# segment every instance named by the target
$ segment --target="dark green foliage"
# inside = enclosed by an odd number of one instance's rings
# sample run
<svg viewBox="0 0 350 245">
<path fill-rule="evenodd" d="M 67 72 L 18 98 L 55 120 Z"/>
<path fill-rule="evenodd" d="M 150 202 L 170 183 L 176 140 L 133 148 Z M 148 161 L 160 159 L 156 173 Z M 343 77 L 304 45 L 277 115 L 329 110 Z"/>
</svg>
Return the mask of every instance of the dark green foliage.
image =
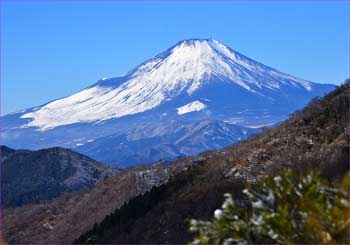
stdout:
<svg viewBox="0 0 350 245">
<path fill-rule="evenodd" d="M 138 217 L 141 217 L 145 215 L 153 209 L 154 210 L 158 203 L 166 199 L 169 193 L 173 193 L 182 187 L 186 186 L 188 179 L 197 172 L 197 168 L 193 167 L 186 174 L 177 178 L 171 178 L 168 183 L 168 185 L 162 185 L 158 187 L 153 187 L 150 191 L 131 200 L 120 208 L 116 210 L 105 218 L 102 223 L 94 225 L 93 229 L 83 235 L 73 243 L 79 244 L 90 243 L 112 243 L 110 242 L 119 243 L 115 241 L 120 239 L 129 243 L 136 242 L 137 238 L 132 236 L 131 231 Z M 120 237 L 117 237 L 119 234 L 124 234 Z"/>
<path fill-rule="evenodd" d="M 249 201 L 249 206 L 241 206 L 230 194 L 226 194 L 226 199 L 221 208 L 216 210 L 214 217 L 211 221 L 191 220 L 190 225 L 190 230 L 197 234 L 193 244 L 239 244 L 281 243 L 288 244 L 292 243 L 301 244 L 309 243 L 313 244 L 328 243 L 349 243 L 348 232 L 350 228 L 350 219 L 348 212 L 350 207 L 348 198 L 350 193 L 349 177 L 346 175 L 342 183 L 332 184 L 318 174 L 311 172 L 301 175 L 289 171 L 279 176 L 262 180 L 259 184 L 243 190 Z"/>
<path fill-rule="evenodd" d="M 113 213 L 105 218 L 103 222 L 98 225 L 74 242 L 78 244 L 91 243 L 101 244 L 114 243 L 140 243 L 141 238 L 143 243 L 182 243 L 193 236 L 187 231 L 187 217 L 204 213 L 210 213 L 213 208 L 220 204 L 223 199 L 221 193 L 227 191 L 231 191 L 235 192 L 243 187 L 241 184 L 234 184 L 220 181 L 222 178 L 210 180 L 204 176 L 208 181 L 207 185 L 194 185 L 197 177 L 203 175 L 202 169 L 197 166 L 192 166 L 187 171 L 177 175 L 169 180 L 168 184 L 152 188 L 152 190 L 131 200 Z M 143 234 L 141 237 L 137 234 Z"/>
</svg>

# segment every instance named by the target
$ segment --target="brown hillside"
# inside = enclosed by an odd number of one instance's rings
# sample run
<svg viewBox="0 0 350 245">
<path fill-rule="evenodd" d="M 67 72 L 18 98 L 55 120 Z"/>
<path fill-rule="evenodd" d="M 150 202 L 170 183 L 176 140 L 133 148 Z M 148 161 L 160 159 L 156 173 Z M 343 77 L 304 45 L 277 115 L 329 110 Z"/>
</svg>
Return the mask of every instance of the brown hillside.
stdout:
<svg viewBox="0 0 350 245">
<path fill-rule="evenodd" d="M 291 118 L 279 126 L 239 144 L 221 151 L 207 153 L 203 155 L 204 161 L 184 172 L 179 174 L 164 185 L 154 188 L 149 192 L 132 200 L 109 216 L 100 224 L 79 238 L 78 243 L 186 243 L 192 239 L 192 235 L 188 231 L 188 218 L 207 219 L 222 202 L 223 194 L 228 192 L 239 198 L 239 191 L 246 182 L 254 182 L 261 176 L 271 175 L 289 168 L 301 171 L 309 168 L 320 169 L 327 178 L 334 179 L 349 170 L 349 82 L 342 86 L 322 99 L 313 101 L 304 110 L 294 113 Z"/>
</svg>

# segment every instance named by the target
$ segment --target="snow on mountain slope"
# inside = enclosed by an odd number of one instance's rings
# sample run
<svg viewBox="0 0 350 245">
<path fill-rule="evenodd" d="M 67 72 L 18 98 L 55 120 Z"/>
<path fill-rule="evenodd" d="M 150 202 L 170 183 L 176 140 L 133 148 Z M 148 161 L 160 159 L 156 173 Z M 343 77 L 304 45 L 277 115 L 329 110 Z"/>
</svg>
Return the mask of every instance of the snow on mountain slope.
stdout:
<svg viewBox="0 0 350 245">
<path fill-rule="evenodd" d="M 142 64 L 123 77 L 112 79 L 103 79 L 93 86 L 65 98 L 54 101 L 21 116 L 24 119 L 31 119 L 21 127 L 37 127 L 42 131 L 48 130 L 58 126 L 76 123 L 101 121 L 113 118 L 117 118 L 142 112 L 152 109 L 167 101 L 172 100 L 183 93 L 192 96 L 199 89 L 212 82 L 235 84 L 247 91 L 261 96 L 270 97 L 268 90 L 278 91 L 281 86 L 297 87 L 306 91 L 312 91 L 312 83 L 307 81 L 290 76 L 256 62 L 236 52 L 214 39 L 194 39 L 180 42 L 166 51 Z"/>
<path fill-rule="evenodd" d="M 180 115 L 195 111 L 200 111 L 202 110 L 207 106 L 201 102 L 197 100 L 178 108 L 177 109 L 177 113 Z"/>
<path fill-rule="evenodd" d="M 314 83 L 285 74 L 251 59 L 235 51 L 213 39 L 192 39 L 182 41 L 120 77 L 101 79 L 94 84 L 70 96 L 50 102 L 46 104 L 7 115 L 1 118 L 2 124 L 1 137 L 4 144 L 14 148 L 38 149 L 59 146 L 74 149 L 98 160 L 121 166 L 128 166 L 144 162 L 151 162 L 161 159 L 169 159 L 179 156 L 196 154 L 201 151 L 220 148 L 244 139 L 256 132 L 261 125 L 273 125 L 285 119 L 294 111 L 303 107 L 315 96 L 321 96 L 336 87 L 332 85 Z"/>
</svg>

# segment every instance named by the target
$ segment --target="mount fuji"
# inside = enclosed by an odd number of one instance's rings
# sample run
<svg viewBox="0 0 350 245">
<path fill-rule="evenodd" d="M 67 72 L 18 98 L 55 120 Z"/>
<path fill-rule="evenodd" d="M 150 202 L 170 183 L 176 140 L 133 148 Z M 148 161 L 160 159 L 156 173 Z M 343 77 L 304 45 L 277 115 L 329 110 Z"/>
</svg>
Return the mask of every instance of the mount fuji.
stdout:
<svg viewBox="0 0 350 245">
<path fill-rule="evenodd" d="M 2 118 L 2 142 L 10 147 L 36 149 L 45 147 L 60 146 L 72 148 L 100 161 L 123 167 L 186 155 L 193 155 L 205 150 L 222 148 L 258 132 L 260 127 L 273 125 L 287 118 L 290 113 L 303 107 L 313 98 L 324 94 L 335 88 L 335 85 L 313 83 L 281 72 L 255 61 L 233 50 L 214 39 L 192 39 L 182 41 L 143 63 L 121 77 L 101 79 L 94 84 L 70 96 L 52 101 L 46 104 L 7 115 Z"/>
</svg>

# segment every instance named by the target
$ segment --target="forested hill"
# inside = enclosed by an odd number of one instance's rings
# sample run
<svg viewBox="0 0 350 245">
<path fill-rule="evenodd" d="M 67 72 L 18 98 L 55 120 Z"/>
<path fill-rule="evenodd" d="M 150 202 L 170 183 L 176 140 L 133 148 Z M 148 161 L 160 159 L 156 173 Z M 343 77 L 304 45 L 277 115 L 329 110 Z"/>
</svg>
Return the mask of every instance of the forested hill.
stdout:
<svg viewBox="0 0 350 245">
<path fill-rule="evenodd" d="M 77 190 L 84 187 L 91 186 L 99 179 L 106 176 L 111 176 L 120 171 L 117 169 L 100 163 L 86 156 L 68 149 L 57 147 L 35 151 L 23 150 L 14 150 L 5 146 L 1 146 L 2 182 L 2 208 L 14 207 L 51 199 L 61 195 L 66 192 Z"/>
<path fill-rule="evenodd" d="M 324 176 L 332 180 L 345 173 L 349 168 L 349 80 L 341 86 L 321 99 L 315 99 L 304 109 L 295 113 L 286 121 L 277 127 L 267 131 L 246 141 L 220 151 L 207 152 L 203 157 L 203 161 L 178 174 L 168 182 L 142 195 L 135 198 L 107 217 L 99 224 L 78 239 L 77 243 L 170 243 L 179 243 L 183 244 L 191 241 L 193 235 L 188 232 L 188 222 L 190 218 L 207 220 L 222 202 L 224 193 L 233 193 L 237 199 L 243 185 L 248 182 L 254 183 L 259 177 L 272 175 L 290 168 L 300 172 L 310 168 L 321 170 Z"/>
</svg>

